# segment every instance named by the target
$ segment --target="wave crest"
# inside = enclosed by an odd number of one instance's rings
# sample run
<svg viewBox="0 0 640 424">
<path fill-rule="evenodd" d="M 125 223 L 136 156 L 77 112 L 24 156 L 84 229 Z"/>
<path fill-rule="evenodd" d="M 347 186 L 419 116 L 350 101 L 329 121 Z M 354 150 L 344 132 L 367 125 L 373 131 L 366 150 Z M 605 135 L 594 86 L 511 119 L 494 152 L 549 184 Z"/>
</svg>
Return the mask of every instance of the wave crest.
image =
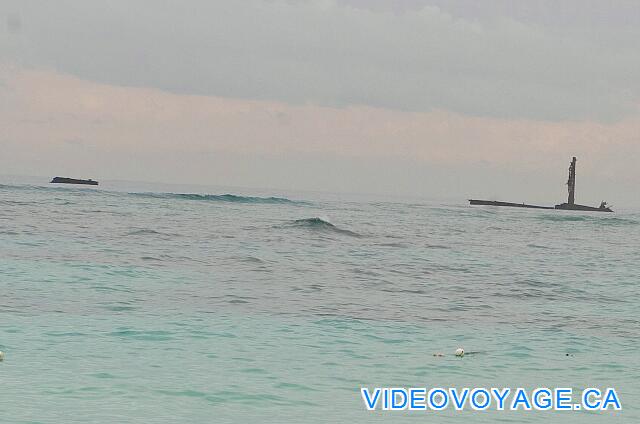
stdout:
<svg viewBox="0 0 640 424">
<path fill-rule="evenodd" d="M 153 193 L 128 193 L 132 195 L 141 197 L 163 199 L 176 199 L 200 201 L 220 202 L 239 203 L 262 204 L 297 204 L 301 202 L 291 200 L 286 198 L 276 197 L 264 197 L 242 196 L 231 194 L 223 194 L 219 195 L 209 194 L 181 193 Z"/>
<path fill-rule="evenodd" d="M 340 228 L 328 221 L 318 217 L 311 218 L 299 219 L 292 222 L 291 226 L 308 229 L 312 231 L 326 232 L 331 233 L 335 233 L 352 236 L 353 237 L 361 237 L 361 235 L 355 232 L 348 230 Z"/>
</svg>

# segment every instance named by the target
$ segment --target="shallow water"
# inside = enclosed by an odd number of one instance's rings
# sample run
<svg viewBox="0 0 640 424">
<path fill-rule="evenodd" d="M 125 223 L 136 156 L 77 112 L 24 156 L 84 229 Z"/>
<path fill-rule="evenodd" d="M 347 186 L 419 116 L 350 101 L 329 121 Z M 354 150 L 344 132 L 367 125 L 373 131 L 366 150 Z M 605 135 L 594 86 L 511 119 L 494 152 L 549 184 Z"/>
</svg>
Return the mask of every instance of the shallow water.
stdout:
<svg viewBox="0 0 640 424">
<path fill-rule="evenodd" d="M 604 214 L 466 206 L 462 203 L 395 199 L 383 200 L 305 193 L 247 193 L 165 189 L 116 184 L 98 189 L 0 183 L 0 348 L 7 356 L 0 365 L 2 422 L 379 422 L 452 421 L 462 417 L 469 422 L 640 422 L 639 294 L 640 213 L 632 211 Z M 366 413 L 359 391 L 360 386 L 411 387 L 616 387 L 624 409 L 620 412 L 488 412 Z M 460 359 L 450 355 L 459 346 L 481 353 Z M 432 357 L 435 351 L 449 354 L 442 358 Z"/>
</svg>

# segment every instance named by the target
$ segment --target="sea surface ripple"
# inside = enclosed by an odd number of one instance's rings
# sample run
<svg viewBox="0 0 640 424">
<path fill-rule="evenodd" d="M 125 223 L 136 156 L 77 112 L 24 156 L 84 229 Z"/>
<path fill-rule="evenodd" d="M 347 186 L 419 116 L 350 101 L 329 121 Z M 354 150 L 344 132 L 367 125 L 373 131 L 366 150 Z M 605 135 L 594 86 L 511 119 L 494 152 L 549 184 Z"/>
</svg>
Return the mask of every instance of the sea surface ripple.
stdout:
<svg viewBox="0 0 640 424">
<path fill-rule="evenodd" d="M 0 365 L 0 422 L 45 423 L 304 422 L 423 422 L 427 420 L 481 422 L 640 422 L 640 267 L 640 213 L 634 211 L 609 214 L 472 207 L 460 202 L 401 200 L 346 200 L 349 196 L 236 194 L 127 187 L 117 190 L 0 183 L 0 349 L 7 355 Z M 623 403 L 622 412 L 465 412 L 383 414 L 366 412 L 359 393 L 360 386 L 423 387 L 616 387 Z M 483 353 L 458 359 L 450 355 L 458 346 Z M 431 356 L 435 352 L 448 353 L 442 358 Z"/>
</svg>

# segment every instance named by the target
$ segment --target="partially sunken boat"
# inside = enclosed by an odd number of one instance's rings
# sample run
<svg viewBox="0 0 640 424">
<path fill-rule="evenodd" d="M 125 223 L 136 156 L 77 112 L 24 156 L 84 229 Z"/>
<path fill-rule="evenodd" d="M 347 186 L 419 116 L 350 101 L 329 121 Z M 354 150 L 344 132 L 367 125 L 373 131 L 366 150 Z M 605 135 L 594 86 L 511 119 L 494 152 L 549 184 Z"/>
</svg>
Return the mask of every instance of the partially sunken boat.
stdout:
<svg viewBox="0 0 640 424">
<path fill-rule="evenodd" d="M 523 203 L 516 203 L 496 201 L 469 199 L 470 205 L 484 205 L 493 206 L 516 207 L 523 208 L 546 209 L 568 210 L 581 211 L 608 212 L 613 212 L 613 211 L 604 200 L 599 207 L 594 207 L 576 204 L 575 199 L 576 166 L 577 159 L 573 156 L 569 169 L 569 178 L 567 183 L 568 189 L 568 198 L 567 202 L 553 206 L 543 206 L 531 205 Z"/>
<path fill-rule="evenodd" d="M 91 179 L 86 180 L 82 179 L 77 179 L 65 177 L 55 177 L 49 182 L 52 183 L 73 184 L 92 185 L 98 186 L 98 182 Z"/>
</svg>

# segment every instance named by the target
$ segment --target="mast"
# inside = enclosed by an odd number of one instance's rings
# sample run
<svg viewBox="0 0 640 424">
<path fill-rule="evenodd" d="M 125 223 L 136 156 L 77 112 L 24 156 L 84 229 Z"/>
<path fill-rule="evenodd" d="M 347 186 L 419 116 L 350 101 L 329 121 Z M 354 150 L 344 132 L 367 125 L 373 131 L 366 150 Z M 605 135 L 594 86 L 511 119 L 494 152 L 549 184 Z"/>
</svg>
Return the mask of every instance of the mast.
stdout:
<svg viewBox="0 0 640 424">
<path fill-rule="evenodd" d="M 568 187 L 568 204 L 572 205 L 575 204 L 575 181 L 576 161 L 577 161 L 576 157 L 573 157 L 571 164 L 569 168 L 569 178 L 567 183 Z"/>
</svg>

